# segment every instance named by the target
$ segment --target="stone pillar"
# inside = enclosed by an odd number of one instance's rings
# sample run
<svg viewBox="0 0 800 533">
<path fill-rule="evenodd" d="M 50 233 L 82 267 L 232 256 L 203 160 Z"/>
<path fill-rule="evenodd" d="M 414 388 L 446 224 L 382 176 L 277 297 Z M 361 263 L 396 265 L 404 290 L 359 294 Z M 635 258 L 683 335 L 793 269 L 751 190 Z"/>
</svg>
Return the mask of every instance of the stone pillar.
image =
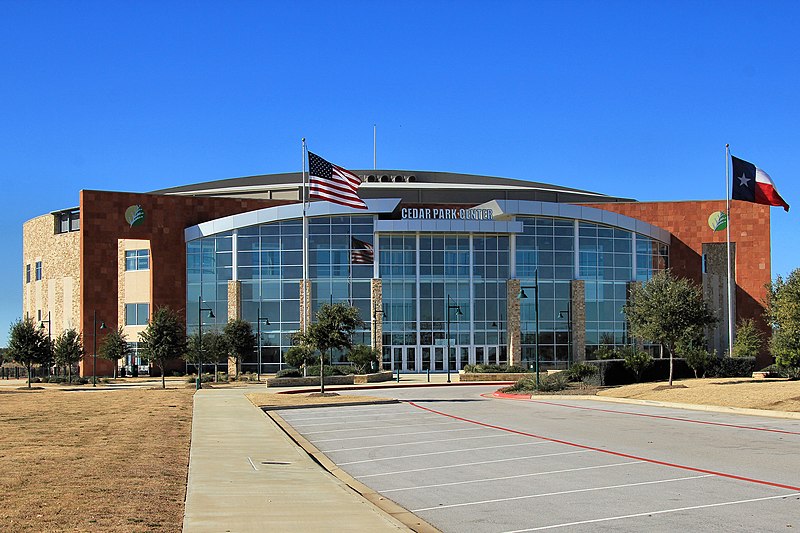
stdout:
<svg viewBox="0 0 800 533">
<path fill-rule="evenodd" d="M 572 362 L 579 362 L 585 360 L 586 346 L 586 318 L 585 295 L 585 282 L 582 280 L 571 280 L 571 311 L 570 315 L 572 338 Z"/>
<path fill-rule="evenodd" d="M 521 365 L 521 346 L 520 323 L 520 302 L 518 297 L 520 290 L 520 280 L 516 279 L 509 279 L 507 282 L 507 307 L 506 311 L 507 317 L 507 329 L 509 360 L 509 365 Z"/>
<path fill-rule="evenodd" d="M 311 279 L 306 279 L 300 281 L 300 330 L 305 332 L 307 325 L 311 324 Z"/>
<path fill-rule="evenodd" d="M 383 308 L 382 299 L 382 279 L 374 277 L 371 281 L 371 303 L 372 307 L 371 326 L 371 335 L 372 339 L 371 346 L 378 354 L 378 360 L 379 366 L 382 370 L 382 363 L 383 359 L 382 354 Z"/>
<path fill-rule="evenodd" d="M 702 243 L 703 262 L 702 285 L 704 299 L 714 311 L 719 320 L 715 326 L 706 330 L 709 350 L 715 350 L 720 357 L 727 352 L 729 347 L 729 321 L 727 259 L 727 243 Z M 736 242 L 731 242 L 731 274 L 734 281 L 733 288 L 734 295 L 733 302 L 733 316 L 736 317 L 736 298 L 737 288 L 735 283 L 736 277 Z"/>
<path fill-rule="evenodd" d="M 228 321 L 240 319 L 242 315 L 241 310 L 241 295 L 242 293 L 240 281 L 230 280 L 228 283 L 228 306 L 227 317 Z M 231 376 L 235 375 L 237 370 L 235 359 L 229 356 L 228 358 L 227 371 L 228 375 Z"/>
</svg>

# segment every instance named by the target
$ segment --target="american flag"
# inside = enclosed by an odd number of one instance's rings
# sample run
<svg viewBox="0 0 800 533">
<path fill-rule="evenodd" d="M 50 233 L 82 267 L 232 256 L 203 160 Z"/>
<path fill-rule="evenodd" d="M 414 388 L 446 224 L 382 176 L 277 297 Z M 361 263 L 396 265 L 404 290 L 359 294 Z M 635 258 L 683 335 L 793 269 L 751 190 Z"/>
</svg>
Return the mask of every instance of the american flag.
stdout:
<svg viewBox="0 0 800 533">
<path fill-rule="evenodd" d="M 373 264 L 374 260 L 374 254 L 373 245 L 355 238 L 351 236 L 351 263 L 356 264 Z"/>
<path fill-rule="evenodd" d="M 354 208 L 367 209 L 366 205 L 356 192 L 361 183 L 361 179 L 350 171 L 331 163 L 308 151 L 309 163 L 309 171 L 310 197 L 317 198 Z"/>
</svg>

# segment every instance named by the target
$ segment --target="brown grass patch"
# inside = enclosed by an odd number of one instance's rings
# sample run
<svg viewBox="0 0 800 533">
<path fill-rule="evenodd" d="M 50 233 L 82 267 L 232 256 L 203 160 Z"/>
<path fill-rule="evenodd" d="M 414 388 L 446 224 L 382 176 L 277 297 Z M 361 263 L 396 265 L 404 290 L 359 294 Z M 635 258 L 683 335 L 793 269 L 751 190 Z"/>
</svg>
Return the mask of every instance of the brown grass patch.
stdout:
<svg viewBox="0 0 800 533">
<path fill-rule="evenodd" d="M 262 393 L 250 393 L 245 395 L 253 404 L 260 408 L 267 407 L 271 408 L 331 405 L 340 405 L 374 403 L 383 403 L 397 401 L 392 399 L 357 395 L 348 395 L 338 394 L 332 397 L 327 394 L 324 396 L 309 394 L 284 394 Z"/>
<path fill-rule="evenodd" d="M 192 391 L 181 389 L 151 390 L 105 390 L 99 389 L 71 392 L 48 388 L 42 391 L 5 391 L 0 400 L 0 492 L 3 496 L 0 506 L 0 531 L 100 531 L 107 532 L 180 531 L 182 526 L 192 415 Z"/>
<path fill-rule="evenodd" d="M 675 381 L 673 388 L 665 387 L 663 383 L 646 383 L 624 386 L 602 391 L 597 395 L 610 397 L 642 399 L 659 401 L 758 409 L 800 412 L 800 381 L 790 381 L 779 379 L 715 378 Z"/>
</svg>

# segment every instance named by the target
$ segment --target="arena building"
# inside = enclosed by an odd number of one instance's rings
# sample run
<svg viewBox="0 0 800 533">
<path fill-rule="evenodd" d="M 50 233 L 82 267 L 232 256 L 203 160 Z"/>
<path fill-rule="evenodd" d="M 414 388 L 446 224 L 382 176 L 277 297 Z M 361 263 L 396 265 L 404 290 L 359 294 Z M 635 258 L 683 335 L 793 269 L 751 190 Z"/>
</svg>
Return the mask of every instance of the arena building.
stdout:
<svg viewBox="0 0 800 533">
<path fill-rule="evenodd" d="M 49 324 L 53 337 L 68 327 L 81 330 L 87 354 L 80 373 L 92 375 L 91 357 L 106 332 L 121 326 L 132 344 L 134 355 L 125 365 L 149 370 L 139 357 L 138 336 L 155 308 L 166 305 L 185 314 L 188 331 L 221 329 L 229 318 L 245 318 L 261 333 L 257 355 L 243 363 L 242 370 L 267 373 L 280 370 L 292 337 L 324 302 L 348 302 L 359 308 L 367 327 L 357 332 L 355 341 L 373 346 L 383 354 L 383 367 L 410 372 L 458 370 L 471 363 L 533 363 L 538 348 L 540 365 L 548 369 L 592 357 L 601 345 L 620 346 L 632 343 L 622 311 L 631 283 L 642 282 L 664 267 L 700 283 L 721 320 L 709 336 L 710 347 L 723 354 L 728 344 L 725 233 L 708 227 L 709 215 L 725 209 L 725 201 L 643 202 L 531 181 L 449 173 L 375 170 L 354 172 L 364 180 L 359 190 L 369 209 L 357 209 L 317 200 L 308 206 L 308 274 L 303 269 L 302 176 L 299 172 L 206 182 L 145 193 L 81 190 L 78 207 L 55 211 L 27 221 L 23 229 L 23 314 Z M 766 284 L 770 281 L 770 207 L 733 200 L 731 208 L 736 319 L 755 318 L 761 325 Z M 111 362 L 97 360 L 98 376 L 112 373 Z"/>
</svg>

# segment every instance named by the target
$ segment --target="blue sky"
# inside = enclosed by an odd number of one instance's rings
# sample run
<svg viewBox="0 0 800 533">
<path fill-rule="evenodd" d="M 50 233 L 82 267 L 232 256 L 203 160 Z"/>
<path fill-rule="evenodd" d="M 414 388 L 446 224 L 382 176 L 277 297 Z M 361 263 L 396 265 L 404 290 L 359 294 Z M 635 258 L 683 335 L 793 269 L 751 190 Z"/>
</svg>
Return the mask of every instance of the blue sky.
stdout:
<svg viewBox="0 0 800 533">
<path fill-rule="evenodd" d="M 0 3 L 0 179 L 5 192 L 0 198 L 0 238 L 7 260 L 0 265 L 0 346 L 5 344 L 9 324 L 21 315 L 22 267 L 21 229 L 23 221 L 56 209 L 77 206 L 79 189 L 145 191 L 208 180 L 300 169 L 300 137 L 307 137 L 310 149 L 350 169 L 372 168 L 372 124 L 378 124 L 378 168 L 451 171 L 534 180 L 645 200 L 723 199 L 725 194 L 724 146 L 769 172 L 793 213 L 772 208 L 772 273 L 785 275 L 800 265 L 792 236 L 799 210 L 800 38 L 796 28 L 800 7 L 797 2 L 617 2 L 613 1 L 503 2 L 155 2 L 58 2 L 6 0 Z"/>
</svg>

